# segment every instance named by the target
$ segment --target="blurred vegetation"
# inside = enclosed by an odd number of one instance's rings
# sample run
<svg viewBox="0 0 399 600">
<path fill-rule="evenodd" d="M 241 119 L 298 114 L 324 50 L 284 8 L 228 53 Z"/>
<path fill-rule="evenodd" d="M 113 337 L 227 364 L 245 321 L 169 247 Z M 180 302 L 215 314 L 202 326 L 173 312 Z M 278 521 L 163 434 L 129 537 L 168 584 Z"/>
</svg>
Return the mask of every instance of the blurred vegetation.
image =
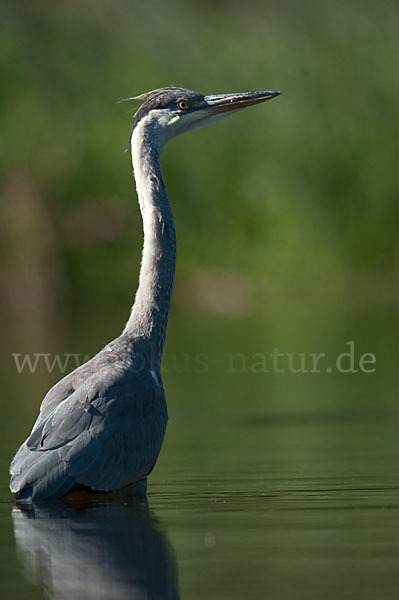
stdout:
<svg viewBox="0 0 399 600">
<path fill-rule="evenodd" d="M 0 66 L 2 89 L 0 101 L 1 248 L 4 320 L 3 337 L 8 369 L 11 351 L 77 351 L 92 353 L 118 334 L 126 320 L 136 285 L 142 242 L 141 221 L 136 201 L 129 157 L 124 151 L 136 103 L 116 105 L 116 100 L 171 83 L 209 93 L 262 89 L 282 89 L 283 96 L 169 144 L 163 156 L 164 174 L 174 211 L 178 238 L 178 263 L 169 346 L 183 348 L 196 326 L 234 323 L 232 339 L 244 338 L 251 322 L 261 338 L 272 338 L 301 340 L 318 313 L 325 323 L 332 314 L 393 314 L 395 310 L 395 273 L 397 269 L 398 9 L 395 1 L 317 1 L 221 2 L 97 0 L 58 2 L 40 0 L 2 3 L 3 31 L 0 40 Z"/>
</svg>

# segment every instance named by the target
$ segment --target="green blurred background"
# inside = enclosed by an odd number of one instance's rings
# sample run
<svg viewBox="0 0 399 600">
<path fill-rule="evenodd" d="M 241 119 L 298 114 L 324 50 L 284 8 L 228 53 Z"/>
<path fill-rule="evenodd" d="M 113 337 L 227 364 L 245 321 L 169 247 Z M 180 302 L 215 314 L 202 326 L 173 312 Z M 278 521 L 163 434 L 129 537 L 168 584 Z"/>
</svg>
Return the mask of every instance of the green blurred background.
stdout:
<svg viewBox="0 0 399 600">
<path fill-rule="evenodd" d="M 1 281 L 3 294 L 2 365 L 12 390 L 21 385 L 25 393 L 16 400 L 21 410 L 36 413 L 40 392 L 61 373 L 17 376 L 13 353 L 93 353 L 122 329 L 134 294 L 142 244 L 142 233 L 129 157 L 124 150 L 136 104 L 115 104 L 117 99 L 172 83 L 210 93 L 259 89 L 280 89 L 285 93 L 277 100 L 244 112 L 194 134 L 176 139 L 165 150 L 163 165 L 178 232 L 178 264 L 167 353 L 209 352 L 217 339 L 229 351 L 267 352 L 275 347 L 287 352 L 324 351 L 335 334 L 341 352 L 361 320 L 360 351 L 377 352 L 378 348 L 367 346 L 368 329 L 392 331 L 397 299 L 394 280 L 397 269 L 398 12 L 395 2 L 202 2 L 134 2 L 114 1 L 4 3 L 1 41 Z M 392 354 L 385 347 L 384 367 Z"/>
<path fill-rule="evenodd" d="M 177 272 L 165 360 L 164 378 L 171 416 L 166 445 L 153 476 L 154 485 L 173 475 L 173 467 L 187 455 L 192 469 L 204 473 L 236 469 L 237 424 L 268 421 L 278 427 L 286 417 L 313 425 L 303 438 L 303 458 L 323 452 L 319 413 L 356 421 L 365 412 L 382 427 L 374 444 L 385 436 L 380 416 L 397 418 L 395 366 L 397 352 L 398 194 L 398 5 L 394 0 L 280 1 L 219 2 L 106 0 L 64 1 L 2 2 L 0 125 L 2 341 L 2 496 L 8 500 L 6 467 L 18 443 L 26 436 L 47 388 L 62 376 L 58 368 L 49 373 L 42 362 L 33 375 L 27 369 L 18 375 L 12 353 L 93 354 L 123 329 L 136 286 L 142 243 L 142 230 L 129 157 L 124 151 L 137 102 L 117 104 L 116 100 L 170 84 L 195 89 L 205 94 L 264 89 L 282 89 L 281 97 L 170 143 L 163 154 L 163 170 L 175 217 L 178 240 Z M 285 353 L 323 352 L 332 357 L 347 350 L 347 341 L 354 340 L 357 357 L 368 351 L 377 357 L 375 373 L 326 374 L 230 372 L 219 359 L 229 353 L 241 353 L 249 362 L 255 353 L 269 354 L 276 348 Z M 249 460 L 265 451 L 259 431 L 239 452 Z M 272 436 L 271 446 L 292 442 L 292 431 L 283 428 Z M 206 373 L 194 372 L 193 366 L 198 352 L 207 354 Z M 358 439 L 361 448 L 370 443 L 370 432 Z M 396 435 L 392 432 L 390 452 L 397 455 Z"/>
<path fill-rule="evenodd" d="M 379 370 L 391 364 L 396 305 L 395 276 L 397 272 L 398 10 L 395 2 L 201 2 L 153 2 L 117 1 L 55 2 L 40 1 L 4 3 L 1 43 L 1 283 L 3 295 L 2 366 L 6 376 L 4 404 L 20 414 L 18 436 L 27 428 L 47 387 L 61 376 L 59 370 L 17 373 L 12 353 L 94 353 L 120 332 L 127 318 L 137 279 L 143 234 L 129 158 L 124 152 L 136 103 L 116 104 L 116 100 L 171 83 L 209 93 L 263 89 L 282 89 L 282 97 L 168 144 L 163 157 L 164 173 L 175 216 L 178 239 L 178 262 L 167 353 L 179 355 L 218 349 L 222 352 L 267 353 L 277 347 L 284 352 L 326 352 L 331 344 L 341 352 L 356 333 L 359 353 L 381 351 Z M 171 402 L 179 391 L 177 373 L 165 373 Z M 6 427 L 8 436 L 15 437 L 15 428 Z"/>
</svg>

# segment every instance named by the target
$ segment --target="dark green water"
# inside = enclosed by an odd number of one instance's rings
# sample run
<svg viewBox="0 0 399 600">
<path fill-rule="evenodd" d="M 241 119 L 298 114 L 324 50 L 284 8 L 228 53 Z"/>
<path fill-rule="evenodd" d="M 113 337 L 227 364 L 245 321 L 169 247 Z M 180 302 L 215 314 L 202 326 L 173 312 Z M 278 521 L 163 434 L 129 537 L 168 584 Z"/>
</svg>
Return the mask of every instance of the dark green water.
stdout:
<svg viewBox="0 0 399 600">
<path fill-rule="evenodd" d="M 262 346 L 265 353 L 273 350 L 278 336 L 280 350 L 326 352 L 331 365 L 350 339 L 355 341 L 356 353 L 372 352 L 376 355 L 375 372 L 267 373 L 250 371 L 251 358 L 261 345 L 254 326 L 248 323 L 234 331 L 225 325 L 195 330 L 185 337 L 177 321 L 172 328 L 165 363 L 165 381 L 170 410 L 170 423 L 162 454 L 149 483 L 149 514 L 127 506 L 101 506 L 77 510 L 51 505 L 26 514 L 15 509 L 7 490 L 6 468 L 14 447 L 30 426 L 33 418 L 16 396 L 8 411 L 8 427 L 3 436 L 1 494 L 0 577 L 4 598 L 116 598 L 254 599 L 345 598 L 396 598 L 399 587 L 399 546 L 398 415 L 394 371 L 395 331 L 392 319 L 366 317 L 320 325 L 297 321 L 298 330 L 285 336 L 280 322 L 280 336 L 269 335 L 271 342 Z M 234 366 L 226 363 L 228 353 L 240 351 L 248 362 Z M 199 368 L 194 348 L 207 351 L 207 368 Z M 299 328 L 308 330 L 301 347 Z M 241 346 L 233 345 L 234 332 Z M 183 348 L 175 356 L 170 348 Z"/>
</svg>

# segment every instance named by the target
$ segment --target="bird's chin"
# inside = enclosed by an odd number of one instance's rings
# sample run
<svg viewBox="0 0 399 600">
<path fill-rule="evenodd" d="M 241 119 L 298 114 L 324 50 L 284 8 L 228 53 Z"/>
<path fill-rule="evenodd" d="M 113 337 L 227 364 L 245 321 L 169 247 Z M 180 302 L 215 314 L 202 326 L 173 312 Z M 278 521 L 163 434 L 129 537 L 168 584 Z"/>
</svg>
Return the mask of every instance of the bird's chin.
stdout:
<svg viewBox="0 0 399 600">
<path fill-rule="evenodd" d="M 175 135 L 179 135 L 185 133 L 201 128 L 217 120 L 226 116 L 232 112 L 224 112 L 216 113 L 212 112 L 207 108 L 205 108 L 194 112 L 181 118 L 179 123 L 176 124 L 176 131 Z"/>
</svg>

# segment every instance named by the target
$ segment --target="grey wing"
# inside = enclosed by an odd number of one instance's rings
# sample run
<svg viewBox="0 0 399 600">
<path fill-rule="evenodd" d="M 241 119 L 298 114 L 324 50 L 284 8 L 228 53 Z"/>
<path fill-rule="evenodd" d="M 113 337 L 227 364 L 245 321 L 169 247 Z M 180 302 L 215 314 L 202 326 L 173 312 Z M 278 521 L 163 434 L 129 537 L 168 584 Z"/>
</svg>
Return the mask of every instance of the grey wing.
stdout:
<svg viewBox="0 0 399 600">
<path fill-rule="evenodd" d="M 47 393 L 41 404 L 39 415 L 34 425 L 33 430 L 42 422 L 65 400 L 73 394 L 75 390 L 79 388 L 82 383 L 84 384 L 90 378 L 94 371 L 91 366 L 98 355 L 67 375 L 53 386 Z"/>
<path fill-rule="evenodd" d="M 162 388 L 156 385 L 149 375 L 135 382 L 129 377 L 125 377 L 119 382 L 99 391 L 98 386 L 82 386 L 62 402 L 43 420 L 38 423 L 15 457 L 11 467 L 11 491 L 19 493 L 19 499 L 49 499 L 61 497 L 77 484 L 82 484 L 96 490 L 106 491 L 117 489 L 146 477 L 155 462 L 161 448 L 167 421 L 166 405 Z"/>
</svg>

